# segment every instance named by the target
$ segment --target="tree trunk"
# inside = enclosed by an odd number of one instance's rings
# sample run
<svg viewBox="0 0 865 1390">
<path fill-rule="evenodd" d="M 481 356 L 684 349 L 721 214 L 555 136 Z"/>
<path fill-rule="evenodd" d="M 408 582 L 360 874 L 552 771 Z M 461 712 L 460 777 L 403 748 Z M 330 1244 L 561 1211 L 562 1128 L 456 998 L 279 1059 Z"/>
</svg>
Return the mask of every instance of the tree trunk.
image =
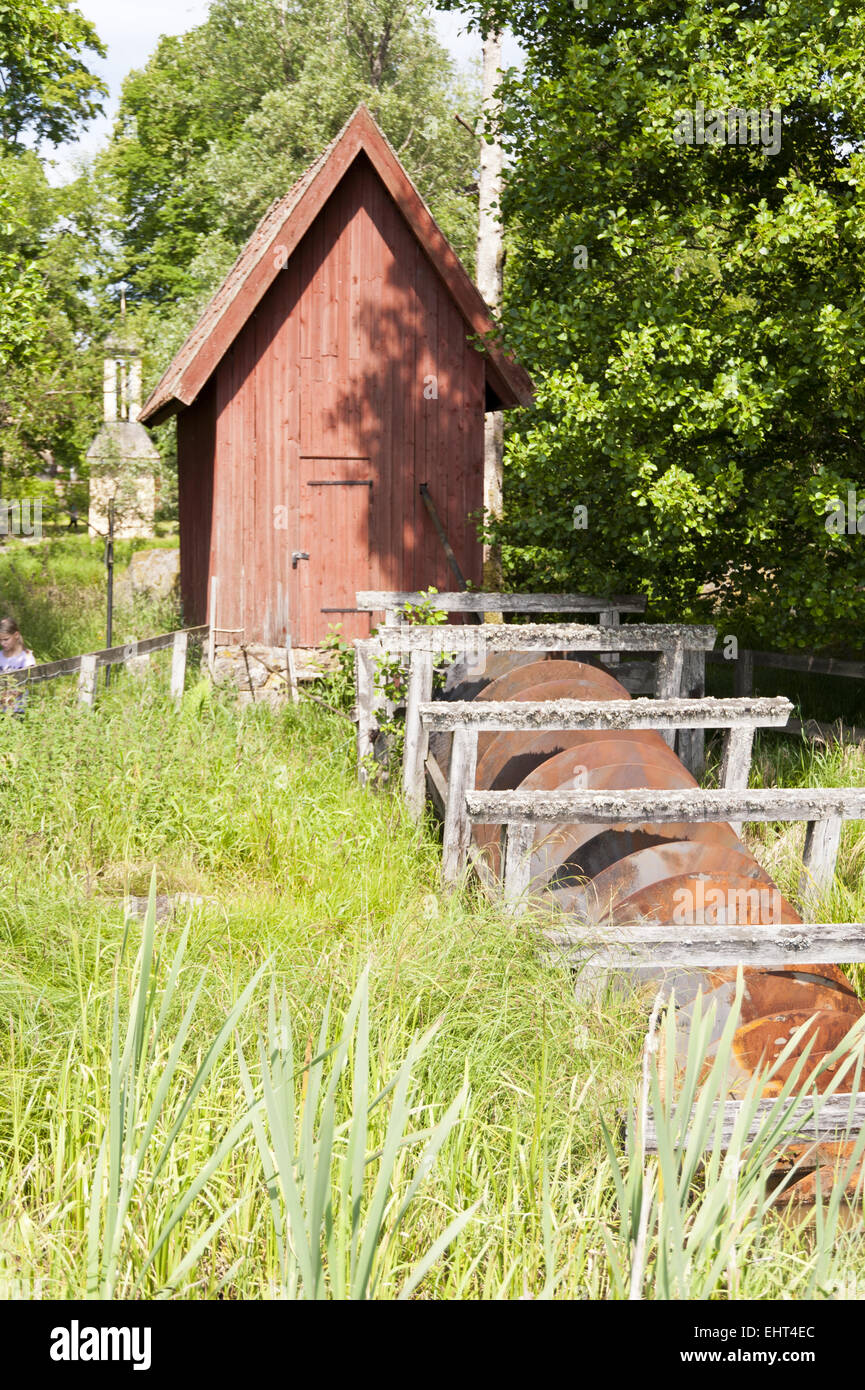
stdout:
<svg viewBox="0 0 865 1390">
<path fill-rule="evenodd" d="M 492 133 L 495 137 L 492 143 L 482 138 L 480 155 L 479 188 L 479 211 L 477 253 L 477 284 L 483 298 L 495 315 L 499 312 L 502 297 L 503 253 L 502 229 L 498 207 L 502 186 L 503 151 L 498 132 L 499 100 L 496 94 L 501 60 L 502 37 L 500 32 L 485 35 L 483 45 L 482 108 L 484 134 Z M 502 506 L 503 413 L 499 411 L 485 414 L 484 459 L 484 519 L 499 518 Z M 498 546 L 484 545 L 484 590 L 499 591 L 502 585 L 501 551 Z M 501 615 L 486 615 L 486 621 L 501 621 Z"/>
</svg>

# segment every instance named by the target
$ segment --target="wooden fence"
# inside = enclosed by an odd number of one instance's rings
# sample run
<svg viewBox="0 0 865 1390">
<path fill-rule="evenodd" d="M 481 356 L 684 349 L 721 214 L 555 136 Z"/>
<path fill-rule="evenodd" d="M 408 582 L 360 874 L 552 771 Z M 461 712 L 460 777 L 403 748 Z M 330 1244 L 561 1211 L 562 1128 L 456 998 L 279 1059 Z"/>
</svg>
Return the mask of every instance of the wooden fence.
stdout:
<svg viewBox="0 0 865 1390">
<path fill-rule="evenodd" d="M 189 638 L 205 640 L 209 632 L 208 626 L 198 626 L 169 633 L 53 662 L 34 665 L 21 671 L 3 673 L 2 679 L 8 684 L 27 685 L 70 675 L 78 674 L 78 698 L 81 703 L 92 707 L 95 699 L 97 669 L 128 664 L 132 661 L 148 657 L 158 650 L 172 649 L 171 680 L 170 688 L 173 699 L 180 700 L 184 687 Z"/>
<path fill-rule="evenodd" d="M 723 665 L 730 661 L 733 667 L 733 689 L 736 696 L 748 696 L 753 693 L 755 667 L 860 680 L 865 680 L 865 663 L 808 654 L 783 653 L 740 648 L 736 659 L 728 659 L 721 653 L 713 652 L 708 654 L 706 659 L 710 664 Z M 842 736 L 840 726 L 814 720 L 799 721 L 791 719 L 785 728 L 787 733 L 801 735 L 814 740 L 825 741 Z M 846 734 L 855 740 L 865 740 L 865 728 L 851 727 L 846 728 Z"/>
</svg>

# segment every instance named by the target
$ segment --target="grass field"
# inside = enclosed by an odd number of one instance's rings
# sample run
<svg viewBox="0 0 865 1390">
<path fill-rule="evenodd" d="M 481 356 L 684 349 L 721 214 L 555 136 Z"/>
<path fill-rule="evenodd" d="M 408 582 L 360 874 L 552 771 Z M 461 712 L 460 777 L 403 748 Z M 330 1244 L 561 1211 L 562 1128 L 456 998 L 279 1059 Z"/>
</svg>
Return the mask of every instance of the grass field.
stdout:
<svg viewBox="0 0 865 1390">
<path fill-rule="evenodd" d="M 637 1096 L 647 1000 L 613 990 L 590 1003 L 576 999 L 568 973 L 540 961 L 527 925 L 515 930 L 471 888 L 445 898 L 437 886 L 440 854 L 435 826 L 412 827 L 395 796 L 357 788 L 350 722 L 311 704 L 275 713 L 254 705 L 242 711 L 191 673 L 180 710 L 169 703 L 167 667 L 157 658 L 143 684 L 123 674 L 90 711 L 77 706 L 69 682 L 34 692 L 24 720 L 1 720 L 0 869 L 0 1293 L 58 1298 L 84 1295 L 255 1298 L 409 1294 L 421 1298 L 860 1297 L 865 1289 L 861 1212 L 802 1227 L 763 1208 L 763 1174 L 736 1162 L 660 1186 L 657 1161 L 624 1151 L 616 1120 Z M 754 780 L 862 785 L 863 756 L 839 750 L 816 757 L 806 745 L 765 741 L 758 749 Z M 864 909 L 862 826 L 845 826 L 840 877 L 825 910 L 837 920 L 855 920 Z M 796 897 L 798 828 L 762 827 L 754 846 L 784 893 Z M 126 894 L 146 894 L 154 869 L 158 893 L 192 893 L 201 900 L 155 926 L 151 963 L 147 925 L 123 915 Z M 35 630 L 42 598 L 21 591 Z"/>
</svg>

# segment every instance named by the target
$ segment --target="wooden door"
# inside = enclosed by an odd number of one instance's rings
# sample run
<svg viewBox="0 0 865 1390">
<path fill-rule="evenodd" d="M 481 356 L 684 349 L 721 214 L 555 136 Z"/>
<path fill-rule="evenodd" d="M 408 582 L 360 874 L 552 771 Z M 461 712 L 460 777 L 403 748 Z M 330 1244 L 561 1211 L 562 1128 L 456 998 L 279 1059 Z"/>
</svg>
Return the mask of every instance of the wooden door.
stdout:
<svg viewBox="0 0 865 1390">
<path fill-rule="evenodd" d="M 293 556 L 299 552 L 292 571 L 292 633 L 295 646 L 312 646 L 324 640 L 331 626 L 341 625 L 340 634 L 346 640 L 369 636 L 371 616 L 356 609 L 356 591 L 372 588 L 370 547 L 371 513 L 374 502 L 370 459 L 361 458 L 300 457 L 300 477 L 299 518 Z"/>
</svg>

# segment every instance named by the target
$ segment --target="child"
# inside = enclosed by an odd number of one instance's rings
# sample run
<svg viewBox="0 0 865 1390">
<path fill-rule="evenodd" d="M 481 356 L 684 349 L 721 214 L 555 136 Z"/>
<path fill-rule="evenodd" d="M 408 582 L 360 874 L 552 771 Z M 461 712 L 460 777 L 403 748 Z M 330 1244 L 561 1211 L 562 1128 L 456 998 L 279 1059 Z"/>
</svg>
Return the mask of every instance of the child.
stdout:
<svg viewBox="0 0 865 1390">
<path fill-rule="evenodd" d="M 0 620 L 0 676 L 6 672 L 23 670 L 36 664 L 32 651 L 25 648 L 18 626 L 12 618 L 7 617 Z M 15 683 L 0 691 L 0 706 L 8 712 L 19 714 L 23 712 L 25 704 L 25 694 L 23 689 Z"/>
</svg>

